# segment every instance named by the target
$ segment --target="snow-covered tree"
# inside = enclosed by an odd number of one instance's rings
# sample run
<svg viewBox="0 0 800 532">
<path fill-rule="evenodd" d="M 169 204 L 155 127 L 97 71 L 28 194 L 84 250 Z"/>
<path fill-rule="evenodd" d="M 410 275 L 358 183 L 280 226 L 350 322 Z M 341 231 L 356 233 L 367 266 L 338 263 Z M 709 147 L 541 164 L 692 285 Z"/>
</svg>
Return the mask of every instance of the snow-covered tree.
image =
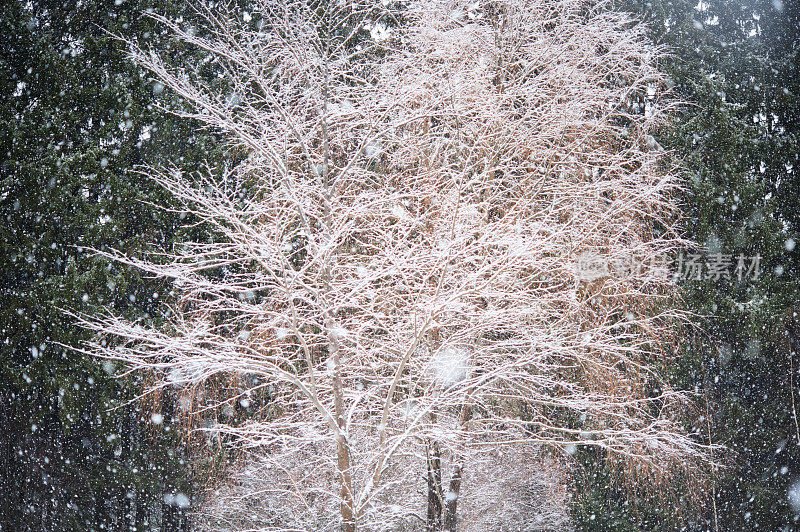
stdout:
<svg viewBox="0 0 800 532">
<path fill-rule="evenodd" d="M 167 327 L 147 328 L 110 314 L 82 319 L 100 335 L 87 350 L 158 376 L 156 387 L 175 386 L 187 396 L 220 375 L 237 379 L 237 391 L 218 400 L 250 412 L 245 423 L 205 424 L 209 434 L 254 453 L 250 474 L 259 477 L 259 527 L 268 530 L 397 530 L 419 519 L 428 530 L 456 530 L 461 491 L 482 488 L 465 484 L 465 473 L 494 459 L 496 481 L 517 472 L 521 464 L 496 460 L 503 447 L 592 445 L 603 449 L 626 470 L 642 474 L 689 469 L 705 452 L 677 421 L 686 398 L 659 378 L 658 365 L 671 356 L 670 331 L 679 315 L 669 309 L 669 283 L 656 261 L 683 244 L 674 232 L 676 179 L 650 136 L 670 109 L 656 65 L 661 51 L 648 44 L 640 27 L 600 5 L 579 0 L 415 1 L 399 4 L 265 0 L 245 16 L 217 6 L 201 8 L 208 25 L 198 29 L 160 18 L 181 40 L 206 52 L 225 79 L 209 79 L 197 65 L 177 65 L 133 46 L 134 58 L 193 106 L 187 115 L 228 136 L 233 164 L 190 176 L 175 168 L 147 168 L 141 173 L 172 193 L 190 217 L 215 229 L 213 239 L 191 242 L 144 259 L 103 251 L 108 257 L 173 281 L 180 302 L 166 313 Z M 583 270 L 587 256 L 614 264 L 627 259 L 637 267 Z M 647 108 L 630 112 L 631 95 L 647 95 Z M 185 409 L 208 409 L 210 404 L 186 398 Z"/>
</svg>

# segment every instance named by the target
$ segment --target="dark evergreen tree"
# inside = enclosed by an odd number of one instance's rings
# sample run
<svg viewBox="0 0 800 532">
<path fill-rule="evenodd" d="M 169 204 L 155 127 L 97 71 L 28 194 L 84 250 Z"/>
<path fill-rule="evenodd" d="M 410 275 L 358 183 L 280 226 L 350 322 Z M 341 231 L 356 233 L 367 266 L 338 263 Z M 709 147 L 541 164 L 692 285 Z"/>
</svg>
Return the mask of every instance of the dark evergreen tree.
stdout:
<svg viewBox="0 0 800 532">
<path fill-rule="evenodd" d="M 86 248 L 115 247 L 135 252 L 152 241 L 167 248 L 180 221 L 176 215 L 155 210 L 147 202 L 163 203 L 162 192 L 128 172 L 139 163 L 180 158 L 189 169 L 198 154 L 206 155 L 214 147 L 210 137 L 196 134 L 192 124 L 158 110 L 173 105 L 166 93 L 126 59 L 126 46 L 111 33 L 160 46 L 172 46 L 176 58 L 182 53 L 144 13 L 148 8 L 181 16 L 184 3 L 155 0 L 69 0 L 65 2 L 3 0 L 0 9 L 0 270 L 0 332 L 0 426 L 4 432 L 0 440 L 0 530 L 179 530 L 188 527 L 183 512 L 191 496 L 186 465 L 176 444 L 168 405 L 163 419 L 143 418 L 136 404 L 131 402 L 137 383 L 116 378 L 119 368 L 99 362 L 64 346 L 78 346 L 84 334 L 62 310 L 110 305 L 145 319 L 158 319 L 153 312 L 160 299 L 169 298 L 169 288 L 98 260 Z"/>
<path fill-rule="evenodd" d="M 800 430 L 797 420 L 800 330 L 797 304 L 800 270 L 795 243 L 800 237 L 800 181 L 797 174 L 800 163 L 800 11 L 794 0 L 705 0 L 699 3 L 680 0 L 633 1 L 622 4 L 652 25 L 654 41 L 671 47 L 674 55 L 668 67 L 681 97 L 691 104 L 685 107 L 672 130 L 663 131 L 659 142 L 682 158 L 688 183 L 685 205 L 687 235 L 713 253 L 731 254 L 730 278 L 707 276 L 682 282 L 687 307 L 704 315 L 698 332 L 690 333 L 684 365 L 675 369 L 674 379 L 701 392 L 696 431 L 727 447 L 718 457 L 725 466 L 711 485 L 705 507 L 687 507 L 681 515 L 672 515 L 649 500 L 630 505 L 603 473 L 589 468 L 575 512 L 584 528 L 674 529 L 679 526 L 700 530 L 787 530 L 797 527 L 800 504 Z M 760 275 L 736 275 L 737 256 L 760 257 Z"/>
</svg>

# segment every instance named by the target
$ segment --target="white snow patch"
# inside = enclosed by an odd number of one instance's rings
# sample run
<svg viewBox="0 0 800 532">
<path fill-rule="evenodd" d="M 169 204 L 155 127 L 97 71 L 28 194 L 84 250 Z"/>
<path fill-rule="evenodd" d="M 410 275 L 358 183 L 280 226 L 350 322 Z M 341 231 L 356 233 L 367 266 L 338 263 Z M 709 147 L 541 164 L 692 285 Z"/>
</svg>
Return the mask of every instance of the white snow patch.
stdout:
<svg viewBox="0 0 800 532">
<path fill-rule="evenodd" d="M 191 505 L 188 496 L 183 493 L 178 493 L 176 494 L 165 494 L 163 499 L 167 505 L 174 506 L 180 508 L 187 508 Z"/>
<path fill-rule="evenodd" d="M 399 219 L 403 219 L 407 217 L 405 209 L 400 205 L 396 205 L 391 209 L 391 214 L 395 217 Z"/>
<path fill-rule="evenodd" d="M 347 329 L 341 326 L 335 326 L 330 329 L 330 335 L 335 339 L 340 340 L 346 337 L 348 333 Z"/>
<path fill-rule="evenodd" d="M 389 39 L 391 36 L 391 29 L 384 26 L 380 24 L 376 24 L 370 28 L 370 34 L 373 40 L 380 42 Z"/>
<path fill-rule="evenodd" d="M 376 141 L 371 141 L 365 146 L 364 151 L 365 155 L 370 158 L 374 157 L 380 154 L 382 150 L 382 146 L 380 142 Z"/>
<path fill-rule="evenodd" d="M 800 513 L 800 479 L 793 482 L 789 488 L 787 495 L 789 504 L 795 513 Z"/>
<path fill-rule="evenodd" d="M 109 375 L 113 374 L 115 370 L 116 366 L 116 365 L 113 361 L 109 360 L 105 360 L 102 365 L 104 371 Z"/>
<path fill-rule="evenodd" d="M 442 383 L 448 385 L 453 385 L 465 379 L 468 373 L 469 359 L 469 354 L 464 350 L 451 347 L 446 347 L 441 349 L 433 355 L 432 366 L 436 378 Z"/>
</svg>

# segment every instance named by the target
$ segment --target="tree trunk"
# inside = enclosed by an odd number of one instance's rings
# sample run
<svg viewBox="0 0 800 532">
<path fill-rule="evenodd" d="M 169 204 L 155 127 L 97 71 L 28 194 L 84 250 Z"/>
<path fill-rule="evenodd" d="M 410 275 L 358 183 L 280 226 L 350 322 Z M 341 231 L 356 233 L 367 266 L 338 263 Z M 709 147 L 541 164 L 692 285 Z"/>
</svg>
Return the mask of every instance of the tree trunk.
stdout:
<svg viewBox="0 0 800 532">
<path fill-rule="evenodd" d="M 444 530 L 448 532 L 456 532 L 457 528 L 457 504 L 460 491 L 463 467 L 463 460 L 454 467 L 453 474 L 450 482 L 448 491 L 445 496 Z"/>
<path fill-rule="evenodd" d="M 356 517 L 354 511 L 354 504 L 351 471 L 351 460 L 345 424 L 344 407 L 344 396 L 340 371 L 341 373 L 340 347 L 339 342 L 332 331 L 333 322 L 328 315 L 326 319 L 326 326 L 328 330 L 328 339 L 330 355 L 334 361 L 334 368 L 333 385 L 336 421 L 340 432 L 336 435 L 337 455 L 337 466 L 340 479 L 340 510 L 343 532 L 356 532 Z"/>
<path fill-rule="evenodd" d="M 448 491 L 445 495 L 445 502 L 444 529 L 448 532 L 456 532 L 457 528 L 457 505 L 461 487 L 464 464 L 464 456 L 454 456 L 454 468 L 449 485 Z M 459 424 L 462 428 L 468 423 L 472 415 L 472 407 L 468 404 L 462 407 L 461 416 Z"/>
<path fill-rule="evenodd" d="M 354 506 L 350 468 L 350 456 L 348 443 L 344 435 L 340 435 L 337 439 L 337 455 L 341 486 L 340 496 L 341 496 L 340 510 L 342 521 L 342 532 L 356 532 L 356 521 L 354 513 Z"/>
<path fill-rule="evenodd" d="M 427 501 L 426 532 L 437 532 L 442 530 L 442 507 L 443 501 L 441 485 L 441 460 L 438 442 L 433 442 L 427 449 L 427 486 L 428 484 Z"/>
</svg>

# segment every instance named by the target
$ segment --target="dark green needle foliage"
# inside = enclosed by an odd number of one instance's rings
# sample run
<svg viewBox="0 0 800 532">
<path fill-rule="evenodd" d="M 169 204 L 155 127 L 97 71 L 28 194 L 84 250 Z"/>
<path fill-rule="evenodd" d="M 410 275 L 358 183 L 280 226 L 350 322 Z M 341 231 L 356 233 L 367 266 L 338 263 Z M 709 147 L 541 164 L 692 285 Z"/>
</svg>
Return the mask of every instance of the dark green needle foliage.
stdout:
<svg viewBox="0 0 800 532">
<path fill-rule="evenodd" d="M 678 385 L 698 390 L 697 435 L 728 447 L 717 457 L 724 466 L 708 489 L 705 505 L 688 504 L 679 519 L 653 501 L 623 502 L 622 494 L 610 486 L 591 455 L 582 456 L 590 466 L 579 485 L 575 516 L 581 529 L 791 530 L 800 526 L 800 440 L 796 410 L 800 408 L 799 309 L 800 263 L 795 242 L 800 239 L 800 9 L 795 0 L 705 0 L 699 3 L 685 0 L 633 0 L 622 5 L 651 24 L 654 42 L 670 46 L 674 53 L 667 67 L 680 97 L 688 102 L 672 129 L 661 132 L 659 142 L 682 158 L 687 182 L 684 209 L 686 234 L 712 253 L 731 254 L 730 278 L 708 276 L 680 281 L 687 308 L 702 314 L 700 330 L 686 334 L 684 362 L 672 372 Z M 760 276 L 734 274 L 738 256 L 760 256 Z"/>
<path fill-rule="evenodd" d="M 170 287 L 97 259 L 86 248 L 114 247 L 132 252 L 149 251 L 151 242 L 167 250 L 182 222 L 179 215 L 152 208 L 149 203 L 166 204 L 166 194 L 129 172 L 138 164 L 180 159 L 188 169 L 214 150 L 213 140 L 188 123 L 158 109 L 175 105 L 170 95 L 126 59 L 126 45 L 108 32 L 154 46 L 170 47 L 176 60 L 184 54 L 144 12 L 148 9 L 191 18 L 183 3 L 158 0 L 105 0 L 29 1 L 3 0 L 0 6 L 0 300 L 0 429 L 0 530 L 180 530 L 188 527 L 184 511 L 191 498 L 188 472 L 169 413 L 173 405 L 165 404 L 163 421 L 143 414 L 131 400 L 138 383 L 115 376 L 121 369 L 60 346 L 78 346 L 84 334 L 61 309 L 89 312 L 107 304 L 144 320 L 156 320 L 159 302 L 170 299 Z"/>
</svg>

